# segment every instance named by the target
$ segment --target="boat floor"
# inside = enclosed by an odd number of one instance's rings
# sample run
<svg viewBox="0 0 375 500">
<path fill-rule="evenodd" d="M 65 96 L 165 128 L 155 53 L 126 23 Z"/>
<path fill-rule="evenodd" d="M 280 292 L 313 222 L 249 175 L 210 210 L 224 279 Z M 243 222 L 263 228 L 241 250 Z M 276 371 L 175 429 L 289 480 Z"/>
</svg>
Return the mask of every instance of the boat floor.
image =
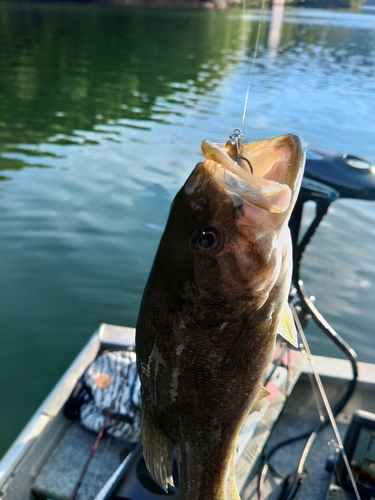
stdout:
<svg viewBox="0 0 375 500">
<path fill-rule="evenodd" d="M 81 472 L 96 440 L 96 434 L 85 429 L 81 426 L 78 420 L 71 423 L 41 471 L 36 478 L 32 488 L 33 493 L 37 499 L 43 499 L 64 500 L 69 499 L 78 480 Z M 95 498 L 98 492 L 102 488 L 134 446 L 118 439 L 113 439 L 109 436 L 104 436 L 94 454 L 77 494 L 77 500 L 87 500 Z"/>
<path fill-rule="evenodd" d="M 85 459 L 89 454 L 95 439 L 95 435 L 82 429 L 78 422 L 73 422 L 52 454 L 46 465 L 35 481 L 33 492 L 38 499 L 65 499 L 69 497 Z M 273 428 L 265 448 L 266 452 L 279 442 L 314 429 L 319 421 L 319 415 L 309 379 L 306 375 L 302 375 L 290 395 L 281 414 Z M 352 500 L 354 496 L 347 492 L 329 496 L 328 492 L 334 477 L 331 471 L 326 469 L 327 459 L 336 453 L 337 446 L 335 434 L 328 424 L 319 434 L 313 444 L 307 459 L 304 479 L 296 495 L 296 500 L 323 500 L 333 498 Z M 130 444 L 106 437 L 98 448 L 77 496 L 77 500 L 95 499 L 98 487 L 102 487 L 132 448 Z M 282 491 L 284 478 L 295 471 L 307 438 L 280 448 L 271 459 L 272 468 L 284 477 L 269 471 L 262 490 L 263 499 L 278 500 Z M 145 469 L 142 473 L 146 482 L 147 492 L 143 487 L 139 470 L 141 459 L 141 450 L 137 449 L 123 480 L 113 494 L 118 498 L 136 500 L 158 498 L 165 496 L 160 488 L 153 484 Z M 372 388 L 361 386 L 338 418 L 338 427 L 343 440 L 354 410 L 359 407 L 375 413 L 375 401 Z M 251 500 L 258 499 L 258 471 L 260 462 L 259 458 L 253 473 L 242 487 L 241 500 Z M 325 388 L 330 401 L 335 402 L 344 391 L 347 380 L 335 380 L 325 379 Z M 168 496 L 178 499 L 178 493 Z M 79 453 L 76 449 L 79 442 Z M 96 491 L 92 491 L 95 484 Z"/>
<path fill-rule="evenodd" d="M 328 424 L 317 436 L 306 459 L 304 478 L 294 498 L 298 500 L 355 500 L 354 495 L 338 487 L 335 473 L 326 469 L 327 459 L 335 456 L 338 447 L 333 428 Z M 289 397 L 281 414 L 273 429 L 264 451 L 266 452 L 279 442 L 311 430 L 319 423 L 319 415 L 308 376 L 303 374 Z M 354 411 L 359 408 L 375 413 L 375 405 L 374 388 L 369 384 L 364 384 L 360 381 L 352 397 L 336 420 L 340 435 L 343 442 Z M 295 472 L 308 437 L 281 448 L 275 452 L 270 461 L 272 468 L 285 477 Z M 284 482 L 283 478 L 269 470 L 266 476 L 262 491 L 263 498 L 269 500 L 279 499 Z M 347 380 L 343 379 L 339 381 L 329 377 L 323 379 L 326 393 L 331 403 L 336 401 L 339 395 L 343 393 Z M 242 500 L 258 500 L 258 474 L 250 478 L 241 495 Z M 339 365 L 344 366 L 345 361 L 339 361 Z M 344 371 L 349 373 L 348 365 Z M 260 469 L 256 465 L 255 470 Z"/>
</svg>

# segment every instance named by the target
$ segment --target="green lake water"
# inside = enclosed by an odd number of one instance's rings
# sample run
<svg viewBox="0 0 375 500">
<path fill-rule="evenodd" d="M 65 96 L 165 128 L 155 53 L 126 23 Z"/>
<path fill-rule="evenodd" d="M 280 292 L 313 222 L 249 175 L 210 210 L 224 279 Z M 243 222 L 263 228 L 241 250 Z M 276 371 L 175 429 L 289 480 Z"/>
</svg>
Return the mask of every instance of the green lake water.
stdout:
<svg viewBox="0 0 375 500">
<path fill-rule="evenodd" d="M 210 11 L 131 9 L 88 4 L 0 2 L 0 447 L 1 456 L 101 322 L 134 326 L 142 292 L 173 196 L 201 157 L 200 144 L 203 139 L 222 142 L 239 126 L 260 20 L 261 24 L 258 55 L 251 80 L 248 112 L 243 130 L 247 141 L 290 132 L 299 134 L 311 145 L 335 151 L 355 154 L 375 162 L 375 17 L 360 12 L 293 9 L 262 13 L 258 10 Z M 336 200 L 305 255 L 302 274 L 308 293 L 315 295 L 318 308 L 365 362 L 375 362 L 375 203 L 351 200 Z M 307 332 L 313 353 L 338 356 L 336 349 L 311 325 Z"/>
</svg>

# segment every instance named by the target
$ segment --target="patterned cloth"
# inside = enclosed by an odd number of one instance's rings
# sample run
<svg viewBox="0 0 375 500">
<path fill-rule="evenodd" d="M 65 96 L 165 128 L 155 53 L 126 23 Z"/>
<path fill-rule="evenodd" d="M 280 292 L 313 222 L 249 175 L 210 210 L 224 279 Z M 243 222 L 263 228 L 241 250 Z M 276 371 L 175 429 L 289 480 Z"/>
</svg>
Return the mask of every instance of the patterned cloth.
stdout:
<svg viewBox="0 0 375 500">
<path fill-rule="evenodd" d="M 88 402 L 84 402 L 80 409 L 80 420 L 83 426 L 97 433 L 102 428 L 109 410 L 114 401 L 111 414 L 106 423 L 106 432 L 115 437 L 131 441 L 137 440 L 140 435 L 141 406 L 140 393 L 140 383 L 137 371 L 135 350 L 131 349 L 120 351 L 109 351 L 105 352 L 90 364 L 83 375 L 83 382 L 91 394 Z"/>
</svg>

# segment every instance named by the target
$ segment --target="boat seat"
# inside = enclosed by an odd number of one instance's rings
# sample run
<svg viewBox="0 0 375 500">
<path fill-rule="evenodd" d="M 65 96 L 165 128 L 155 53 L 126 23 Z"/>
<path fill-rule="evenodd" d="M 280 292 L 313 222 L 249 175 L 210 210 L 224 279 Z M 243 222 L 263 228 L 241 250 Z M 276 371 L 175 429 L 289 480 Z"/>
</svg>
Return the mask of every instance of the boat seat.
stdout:
<svg viewBox="0 0 375 500">
<path fill-rule="evenodd" d="M 96 439 L 96 434 L 84 429 L 78 421 L 73 421 L 35 480 L 32 491 L 38 500 L 69 500 Z M 90 500 L 94 499 L 102 487 L 129 453 L 134 445 L 128 442 L 104 435 L 97 450 L 94 454 L 77 495 L 76 500 Z"/>
</svg>

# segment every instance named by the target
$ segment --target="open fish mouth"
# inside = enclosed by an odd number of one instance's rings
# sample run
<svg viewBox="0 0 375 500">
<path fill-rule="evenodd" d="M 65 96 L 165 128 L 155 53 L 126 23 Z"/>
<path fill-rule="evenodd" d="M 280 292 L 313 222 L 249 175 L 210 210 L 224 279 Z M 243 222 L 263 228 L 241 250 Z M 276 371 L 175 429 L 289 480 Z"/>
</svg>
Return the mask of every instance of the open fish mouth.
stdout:
<svg viewBox="0 0 375 500">
<path fill-rule="evenodd" d="M 203 165 L 213 178 L 224 190 L 228 196 L 240 196 L 244 201 L 273 213 L 284 213 L 292 206 L 302 178 L 305 154 L 301 138 L 292 134 L 250 143 L 245 143 L 228 141 L 224 144 L 219 144 L 208 141 L 202 141 L 202 148 L 205 158 Z"/>
</svg>

